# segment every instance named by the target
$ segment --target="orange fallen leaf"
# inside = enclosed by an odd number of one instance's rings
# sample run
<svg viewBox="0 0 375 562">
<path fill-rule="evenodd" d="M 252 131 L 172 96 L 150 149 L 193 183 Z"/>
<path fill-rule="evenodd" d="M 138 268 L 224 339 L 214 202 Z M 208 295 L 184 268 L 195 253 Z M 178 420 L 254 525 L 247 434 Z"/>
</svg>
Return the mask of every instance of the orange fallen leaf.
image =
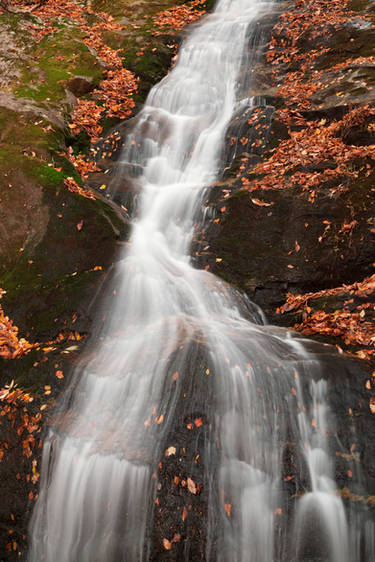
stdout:
<svg viewBox="0 0 375 562">
<path fill-rule="evenodd" d="M 164 538 L 162 542 L 163 546 L 166 550 L 171 550 L 172 546 L 172 544 L 168 539 Z"/>
<path fill-rule="evenodd" d="M 270 202 L 270 203 L 263 201 L 260 200 L 256 198 L 251 198 L 252 203 L 255 205 L 265 207 L 271 206 L 275 203 L 274 202 Z"/>
<path fill-rule="evenodd" d="M 196 494 L 197 492 L 197 488 L 195 483 L 194 482 L 191 478 L 187 478 L 187 482 L 188 490 L 191 492 L 189 493 Z"/>
</svg>

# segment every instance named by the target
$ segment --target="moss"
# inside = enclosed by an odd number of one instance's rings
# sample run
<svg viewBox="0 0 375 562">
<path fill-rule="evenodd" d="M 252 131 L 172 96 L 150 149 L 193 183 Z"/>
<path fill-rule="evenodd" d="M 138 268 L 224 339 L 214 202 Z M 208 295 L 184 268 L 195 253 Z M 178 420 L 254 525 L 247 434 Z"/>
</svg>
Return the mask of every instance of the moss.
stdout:
<svg viewBox="0 0 375 562">
<path fill-rule="evenodd" d="M 120 18 L 124 16 L 131 20 L 136 20 L 140 18 L 150 17 L 161 11 L 162 11 L 176 5 L 180 5 L 188 2 L 188 0 L 159 0 L 145 3 L 141 2 L 138 3 L 133 0 L 93 0 L 92 5 L 94 11 L 104 11 L 116 18 Z M 207 0 L 207 4 L 213 4 L 215 0 Z"/>
<path fill-rule="evenodd" d="M 50 187 L 56 188 L 60 186 L 64 178 L 63 172 L 57 171 L 55 168 L 46 166 L 39 166 L 34 172 L 35 176 L 39 181 L 41 183 Z"/>
<path fill-rule="evenodd" d="M 0 126 L 2 130 L 2 138 L 0 142 L 1 150 L 7 152 L 8 154 L 13 153 L 15 159 L 22 157 L 22 153 L 41 153 L 46 154 L 52 146 L 57 147 L 58 141 L 58 136 L 53 130 L 47 131 L 49 124 L 45 119 L 36 117 L 22 115 L 6 108 L 0 108 Z M 9 165 L 5 160 L 4 164 Z"/>
<path fill-rule="evenodd" d="M 83 75 L 93 78 L 93 84 L 97 85 L 101 79 L 103 69 L 95 56 L 91 54 L 88 48 L 79 38 L 84 35 L 77 29 L 73 40 L 71 27 L 70 27 L 59 30 L 54 36 L 47 36 L 36 46 L 32 44 L 33 52 L 34 68 L 24 65 L 21 82 L 28 85 L 17 88 L 15 92 L 17 96 L 34 100 L 38 102 L 58 102 L 66 98 L 65 82 L 75 75 Z"/>
</svg>

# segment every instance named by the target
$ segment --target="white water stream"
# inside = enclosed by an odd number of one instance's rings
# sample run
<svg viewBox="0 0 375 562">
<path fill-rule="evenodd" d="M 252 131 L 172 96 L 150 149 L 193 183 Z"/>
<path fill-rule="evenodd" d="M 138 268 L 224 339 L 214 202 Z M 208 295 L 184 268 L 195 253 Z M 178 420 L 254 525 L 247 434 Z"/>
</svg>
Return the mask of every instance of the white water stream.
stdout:
<svg viewBox="0 0 375 562">
<path fill-rule="evenodd" d="M 211 412 L 211 431 L 219 445 L 220 456 L 216 480 L 210 493 L 205 559 L 226 562 L 318 561 L 349 562 L 360 560 L 357 537 L 360 520 L 349 529 L 343 503 L 336 494 L 326 432 L 334 430 L 326 402 L 326 382 L 320 379 L 320 363 L 302 342 L 283 330 L 264 326 L 262 312 L 211 274 L 192 267 L 190 255 L 193 233 L 204 220 L 204 189 L 217 178 L 220 153 L 227 125 L 236 108 L 239 71 L 249 37 L 250 23 L 270 5 L 256 0 L 219 0 L 215 12 L 196 27 L 183 45 L 175 69 L 151 91 L 132 133 L 128 136 L 122 159 L 123 165 L 136 174 L 141 191 L 130 244 L 117 268 L 117 284 L 105 325 L 76 374 L 77 386 L 66 398 L 70 406 L 63 423 L 52 428 L 44 445 L 41 489 L 31 522 L 30 562 L 133 562 L 151 558 L 149 528 L 152 523 L 155 495 L 154 468 L 164 429 L 172 426 L 181 379 L 172 376 L 174 371 L 182 373 L 191 342 L 202 337 L 208 367 L 201 376 L 209 377 L 215 399 L 206 409 Z M 306 492 L 297 502 L 295 520 L 284 521 L 287 502 L 283 488 L 283 457 L 288 439 L 296 446 L 301 479 L 306 482 Z M 310 385 L 301 384 L 301 376 L 312 380 Z"/>
</svg>

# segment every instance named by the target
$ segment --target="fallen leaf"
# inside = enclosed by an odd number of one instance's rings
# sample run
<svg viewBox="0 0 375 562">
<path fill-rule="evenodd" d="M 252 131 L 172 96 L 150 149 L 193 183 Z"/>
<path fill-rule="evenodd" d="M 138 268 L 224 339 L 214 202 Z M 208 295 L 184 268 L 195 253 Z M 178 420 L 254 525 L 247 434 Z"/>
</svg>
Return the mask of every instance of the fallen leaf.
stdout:
<svg viewBox="0 0 375 562">
<path fill-rule="evenodd" d="M 168 539 L 164 538 L 162 542 L 163 543 L 163 547 L 167 550 L 171 550 L 172 546 L 172 544 Z"/>
<path fill-rule="evenodd" d="M 170 446 L 165 452 L 165 456 L 169 457 L 169 456 L 177 454 L 176 453 L 176 448 L 172 446 Z"/>
<path fill-rule="evenodd" d="M 191 478 L 188 478 L 187 481 L 188 491 L 189 489 L 190 493 L 195 494 L 197 493 L 197 488 L 194 482 Z"/>
<path fill-rule="evenodd" d="M 267 203 L 267 202 L 259 200 L 260 199 L 252 198 L 251 201 L 252 201 L 254 205 L 260 206 L 264 206 L 266 207 L 270 206 L 274 204 L 274 202 Z"/>
</svg>

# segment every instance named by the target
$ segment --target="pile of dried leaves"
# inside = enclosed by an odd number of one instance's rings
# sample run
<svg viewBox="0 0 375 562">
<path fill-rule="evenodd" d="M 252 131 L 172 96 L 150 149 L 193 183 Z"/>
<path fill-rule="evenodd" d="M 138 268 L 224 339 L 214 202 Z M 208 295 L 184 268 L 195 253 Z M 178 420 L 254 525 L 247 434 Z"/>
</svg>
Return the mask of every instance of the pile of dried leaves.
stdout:
<svg viewBox="0 0 375 562">
<path fill-rule="evenodd" d="M 343 118 L 329 122 L 323 118 L 312 120 L 307 118 L 305 113 L 312 105 L 312 95 L 328 86 L 333 73 L 337 70 L 374 63 L 374 56 L 350 58 L 323 71 L 315 68 L 314 63 L 329 51 L 324 40 L 348 22 L 356 14 L 348 9 L 349 1 L 327 0 L 299 0 L 291 11 L 283 14 L 274 29 L 266 61 L 274 66 L 274 79 L 278 86 L 277 93 L 284 101 L 284 106 L 276 112 L 276 117 L 289 128 L 290 139 L 283 141 L 277 148 L 270 152 L 265 162 L 249 170 L 245 158 L 238 175 L 245 190 L 299 188 L 313 204 L 318 189 L 332 184 L 331 195 L 344 188 L 347 180 L 357 177 L 362 170 L 358 165 L 359 161 L 375 160 L 375 145 L 363 146 L 353 146 L 345 143 L 345 132 L 357 124 L 364 124 L 375 115 L 375 109 L 367 105 L 349 110 Z M 336 95 L 338 99 L 345 94 L 337 90 Z M 252 146 L 259 146 L 259 140 L 255 140 Z M 247 151 L 251 152 L 251 145 Z"/>
<path fill-rule="evenodd" d="M 18 327 L 13 324 L 12 320 L 10 320 L 8 316 L 5 316 L 4 311 L 0 305 L 0 357 L 7 359 L 12 359 L 20 357 L 30 351 L 34 347 L 25 339 L 19 337 L 18 331 Z M 0 299 L 5 292 L 0 288 Z"/>
<path fill-rule="evenodd" d="M 329 289 L 322 290 L 315 293 L 297 294 L 299 295 L 288 294 L 286 303 L 276 311 L 282 314 L 292 312 L 299 313 L 302 318 L 302 322 L 296 323 L 293 328 L 308 336 L 316 334 L 341 338 L 347 346 L 363 346 L 371 348 L 358 350 L 355 354 L 362 358 L 371 358 L 375 351 L 375 274 L 360 282 Z M 322 299 L 328 299 L 332 297 L 343 297 L 343 306 L 332 312 L 316 309 L 313 302 Z"/>
<path fill-rule="evenodd" d="M 206 12 L 202 7 L 205 3 L 206 0 L 193 0 L 187 4 L 176 6 L 167 10 L 157 13 L 153 20 L 154 26 L 160 29 L 154 30 L 154 35 L 160 35 L 171 30 L 178 31 L 187 25 L 196 21 Z"/>
</svg>

